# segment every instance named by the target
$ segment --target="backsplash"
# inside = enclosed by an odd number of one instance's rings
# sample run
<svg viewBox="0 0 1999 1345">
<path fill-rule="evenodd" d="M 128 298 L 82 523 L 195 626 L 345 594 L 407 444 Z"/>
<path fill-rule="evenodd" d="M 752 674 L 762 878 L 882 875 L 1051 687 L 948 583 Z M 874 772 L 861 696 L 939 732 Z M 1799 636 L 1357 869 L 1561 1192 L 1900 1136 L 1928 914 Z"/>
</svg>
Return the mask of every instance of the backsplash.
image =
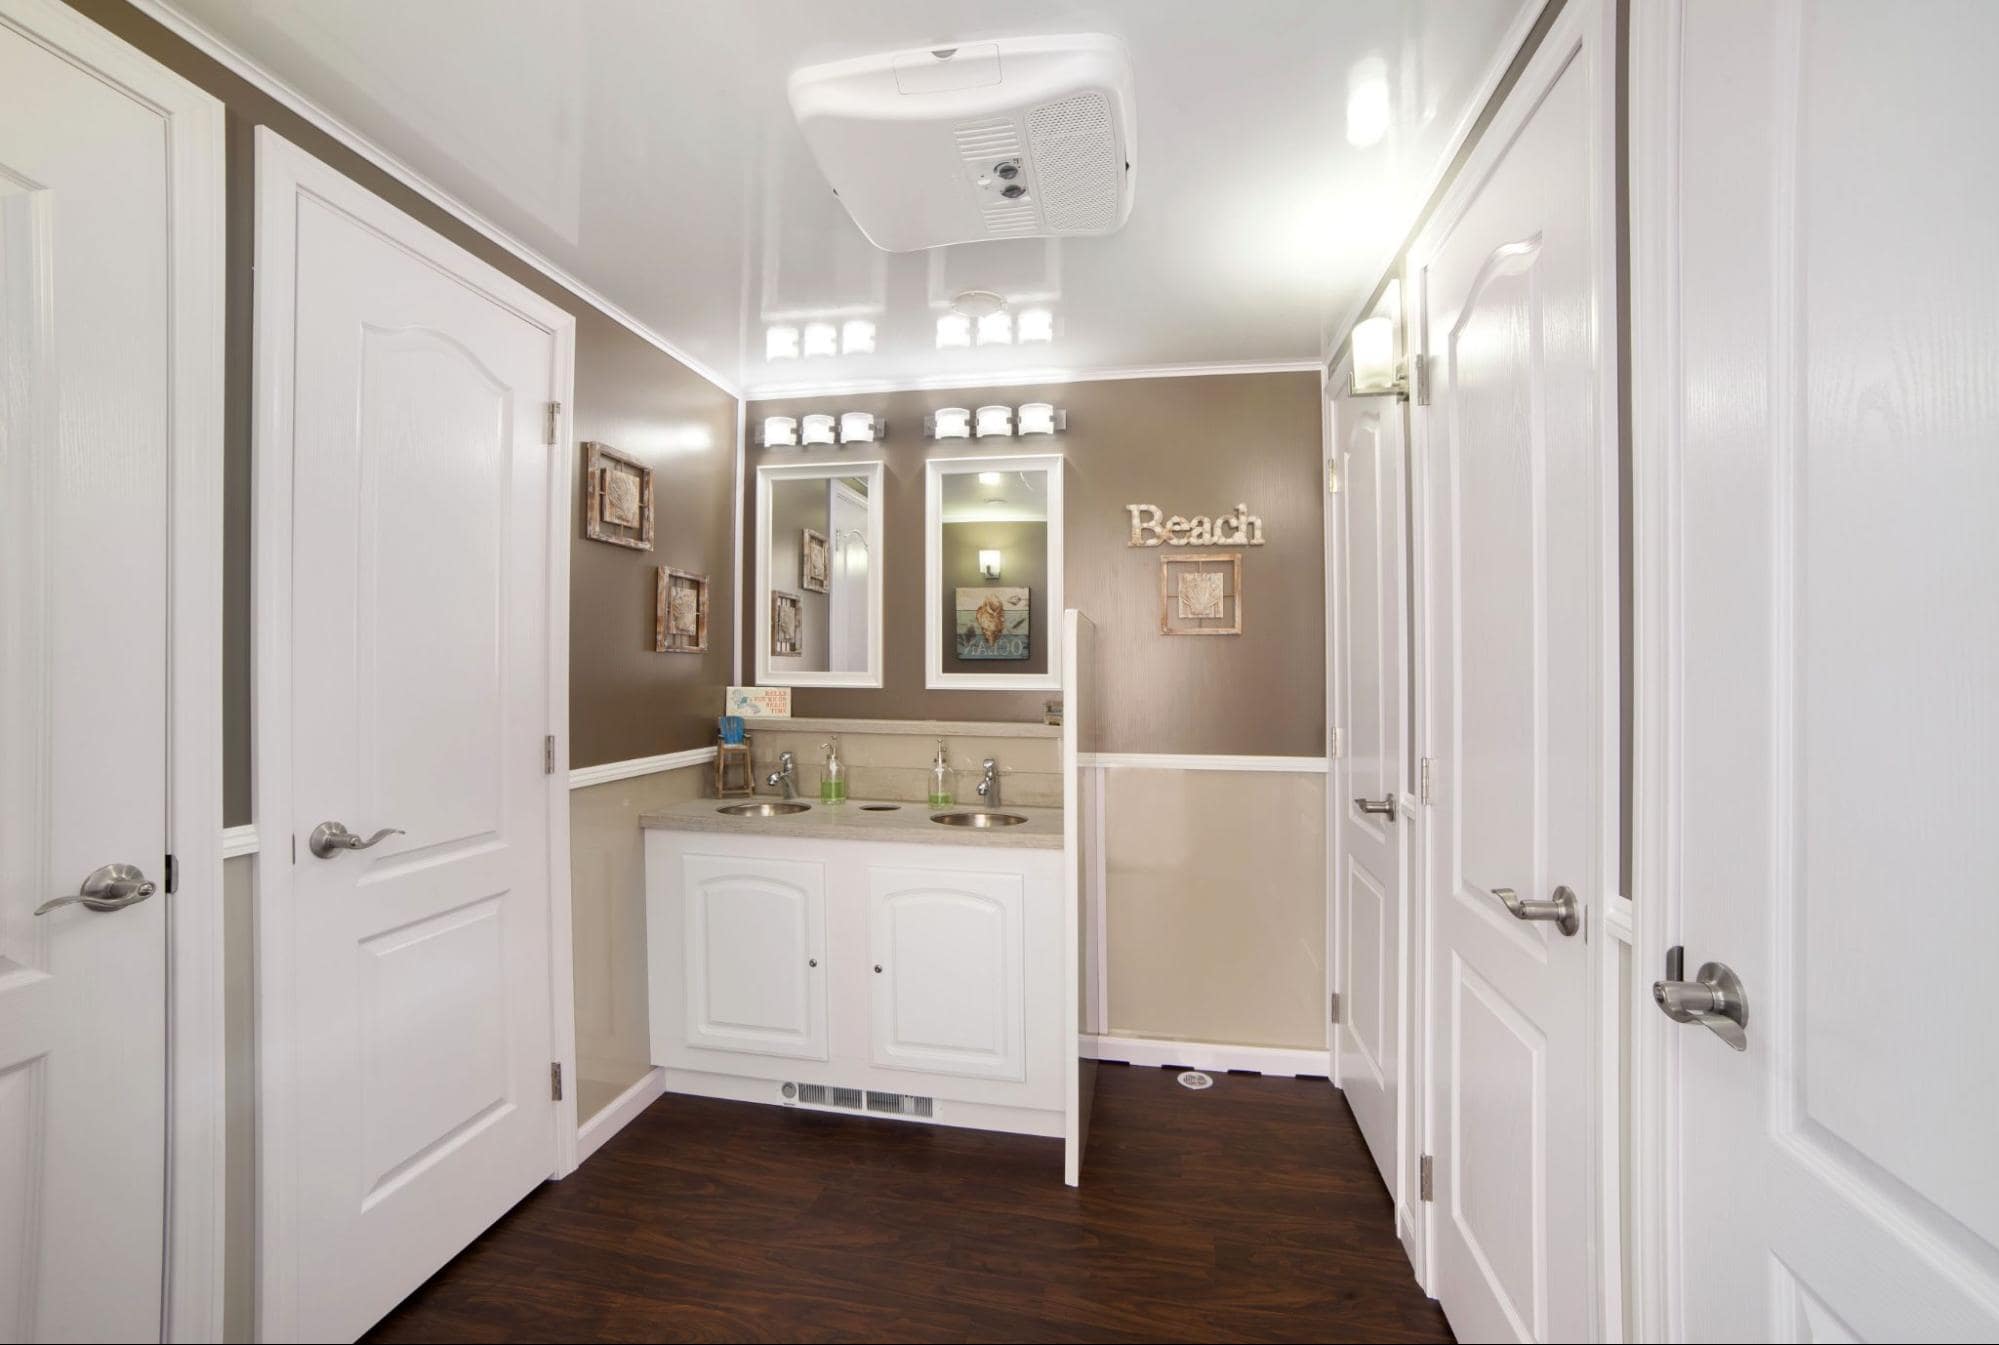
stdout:
<svg viewBox="0 0 1999 1345">
<path fill-rule="evenodd" d="M 854 730 L 846 720 L 837 732 L 807 726 L 775 727 L 776 720 L 751 721 L 750 736 L 757 794 L 770 795 L 782 792 L 765 784 L 785 750 L 795 754 L 794 782 L 799 798 L 817 799 L 823 770 L 824 743 L 836 738 L 847 770 L 849 798 L 921 803 L 927 801 L 931 766 L 939 737 L 944 740 L 957 805 L 978 803 L 975 791 L 986 758 L 998 761 L 1004 805 L 1024 807 L 1056 807 L 1062 804 L 1061 745 L 1059 730 L 1036 725 L 990 726 L 997 732 L 979 733 L 980 725 L 937 725 L 935 732 L 902 722 L 882 731 Z"/>
</svg>

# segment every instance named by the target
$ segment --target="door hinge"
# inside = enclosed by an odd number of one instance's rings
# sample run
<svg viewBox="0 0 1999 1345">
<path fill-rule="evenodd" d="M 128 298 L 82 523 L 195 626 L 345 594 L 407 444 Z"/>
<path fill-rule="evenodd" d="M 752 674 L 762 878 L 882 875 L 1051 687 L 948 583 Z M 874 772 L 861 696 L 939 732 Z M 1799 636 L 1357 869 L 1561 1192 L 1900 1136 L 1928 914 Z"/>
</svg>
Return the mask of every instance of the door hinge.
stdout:
<svg viewBox="0 0 1999 1345">
<path fill-rule="evenodd" d="M 1433 1157 L 1427 1154 L 1420 1157 L 1418 1175 L 1419 1199 L 1424 1202 L 1433 1202 Z"/>
<path fill-rule="evenodd" d="M 177 882 L 178 874 L 176 857 L 169 852 L 164 858 L 165 882 L 165 892 L 169 895 L 175 894 L 177 890 Z"/>
<path fill-rule="evenodd" d="M 556 748 L 556 738 L 553 734 L 544 736 L 544 775 L 551 775 L 555 774 Z"/>
<path fill-rule="evenodd" d="M 1426 805 L 1432 801 L 1432 759 L 1427 757 L 1420 758 L 1419 769 L 1419 800 Z"/>
<path fill-rule="evenodd" d="M 1327 475 L 1327 493 L 1330 495 L 1339 493 L 1339 485 L 1338 470 L 1336 462 L 1329 460 L 1326 465 Z"/>
<path fill-rule="evenodd" d="M 1330 1010 L 1329 1021 L 1334 1024 L 1338 1024 L 1341 1020 L 1340 1013 L 1340 993 L 1332 992 L 1329 997 L 1330 1003 Z"/>
<path fill-rule="evenodd" d="M 562 404 L 557 401 L 550 401 L 546 407 L 545 444 L 554 446 L 558 441 L 558 434 Z"/>
<path fill-rule="evenodd" d="M 550 1068 L 551 1100 L 560 1102 L 563 1098 L 563 1068 L 560 1062 L 552 1062 Z"/>
<path fill-rule="evenodd" d="M 1408 358 L 1408 380 L 1411 399 L 1417 406 L 1428 406 L 1430 401 L 1428 369 L 1426 356 L 1420 353 L 1413 353 Z"/>
<path fill-rule="evenodd" d="M 1341 757 L 1343 748 L 1342 731 L 1340 727 L 1335 726 L 1329 730 L 1329 758 L 1337 760 Z"/>
</svg>

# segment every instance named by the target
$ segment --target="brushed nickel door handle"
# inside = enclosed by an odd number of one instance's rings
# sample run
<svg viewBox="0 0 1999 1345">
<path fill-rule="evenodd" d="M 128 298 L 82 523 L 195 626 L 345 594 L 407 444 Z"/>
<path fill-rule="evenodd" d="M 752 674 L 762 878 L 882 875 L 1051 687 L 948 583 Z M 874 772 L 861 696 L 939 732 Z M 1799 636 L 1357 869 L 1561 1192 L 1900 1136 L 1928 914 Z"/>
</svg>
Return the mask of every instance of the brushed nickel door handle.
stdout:
<svg viewBox="0 0 1999 1345">
<path fill-rule="evenodd" d="M 1495 888 L 1490 890 L 1518 920 L 1553 922 L 1564 936 L 1573 936 L 1580 930 L 1580 909 L 1579 900 L 1571 889 L 1565 886 L 1558 886 L 1550 900 L 1522 900 L 1512 888 Z"/>
<path fill-rule="evenodd" d="M 156 893 L 156 886 L 138 867 L 114 862 L 100 867 L 86 876 L 77 893 L 59 897 L 43 903 L 34 910 L 35 917 L 65 905 L 79 904 L 98 912 L 119 910 L 145 900 Z"/>
<path fill-rule="evenodd" d="M 369 849 L 391 835 L 405 834 L 401 828 L 384 828 L 365 839 L 349 830 L 339 821 L 326 821 L 315 827 L 308 838 L 308 849 L 315 857 L 330 858 L 344 851 L 355 851 Z"/>
<path fill-rule="evenodd" d="M 1353 803 L 1362 814 L 1382 815 L 1392 822 L 1396 820 L 1398 808 L 1394 794 L 1390 793 L 1377 800 L 1371 800 L 1364 798 L 1354 798 Z"/>
<path fill-rule="evenodd" d="M 1712 961 L 1701 965 L 1693 981 L 1684 980 L 1684 949 L 1676 944 L 1667 954 L 1667 977 L 1653 984 L 1654 1001 L 1669 1018 L 1678 1023 L 1700 1023 L 1737 1051 L 1746 1051 L 1747 999 L 1741 980 L 1728 965 Z"/>
</svg>

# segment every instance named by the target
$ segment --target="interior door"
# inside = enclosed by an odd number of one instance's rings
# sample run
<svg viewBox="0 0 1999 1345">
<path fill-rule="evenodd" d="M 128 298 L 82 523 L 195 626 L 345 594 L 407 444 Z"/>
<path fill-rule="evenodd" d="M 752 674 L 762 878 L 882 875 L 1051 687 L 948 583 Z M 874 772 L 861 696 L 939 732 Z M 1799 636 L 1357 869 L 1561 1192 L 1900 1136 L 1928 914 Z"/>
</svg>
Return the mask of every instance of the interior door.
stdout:
<svg viewBox="0 0 1999 1345">
<path fill-rule="evenodd" d="M 1328 399 L 1337 493 L 1333 498 L 1335 691 L 1332 718 L 1339 746 L 1334 789 L 1337 930 L 1333 980 L 1339 1003 L 1333 1043 L 1335 1078 L 1401 1211 L 1406 1204 L 1399 1145 L 1406 923 L 1407 656 L 1403 407 L 1393 396 L 1356 397 L 1342 391 Z"/>
<path fill-rule="evenodd" d="M 1019 875 L 875 868 L 869 874 L 873 1062 L 882 1066 L 1019 1081 L 1025 1078 L 1024 885 Z"/>
<path fill-rule="evenodd" d="M 825 870 L 816 862 L 696 855 L 685 856 L 681 868 L 683 983 L 686 998 L 685 1043 L 690 1047 L 821 1060 L 828 1056 L 826 995 Z M 671 1063 L 701 1069 L 698 1059 L 675 1051 Z"/>
<path fill-rule="evenodd" d="M 0 1340 L 154 1340 L 161 1337 L 167 1137 L 169 754 L 169 502 L 179 343 L 200 330 L 188 277 L 175 274 L 175 236 L 191 230 L 198 187 L 176 174 L 175 154 L 191 152 L 173 114 L 213 101 L 60 5 L 0 0 L 0 430 Z M 220 801 L 187 799 L 181 806 L 204 818 Z"/>
<path fill-rule="evenodd" d="M 356 1337 L 540 1181 L 555 1167 L 551 965 L 551 820 L 545 739 L 551 732 L 551 495 L 562 460 L 547 427 L 567 358 L 555 310 L 266 131 L 258 132 L 262 520 L 288 515 L 291 535 L 273 525 L 259 586 L 288 586 L 289 618 L 265 633 L 289 696 L 263 706 L 262 774 L 281 778 L 282 792 L 265 795 L 259 998 L 266 1211 L 279 1227 L 266 1235 L 266 1311 L 293 1307 L 291 1329 L 316 1340 Z"/>
<path fill-rule="evenodd" d="M 1616 876 L 1616 584 L 1610 580 L 1616 477 L 1611 308 L 1608 6 L 1576 2 L 1564 10 L 1414 250 L 1430 402 L 1419 410 L 1423 650 L 1420 736 L 1430 793 L 1423 830 L 1428 939 L 1429 1151 L 1433 1157 L 1431 1288 L 1461 1339 L 1593 1339 L 1591 968 L 1585 928 Z"/>
<path fill-rule="evenodd" d="M 867 500 L 843 479 L 828 481 L 830 570 L 828 592 L 829 668 L 845 669 L 863 666 L 868 656 L 869 568 L 868 541 L 870 527 Z"/>
<path fill-rule="evenodd" d="M 1649 1218 L 1671 1211 L 1662 1331 L 1690 1340 L 1999 1340 L 1999 1047 L 1992 1032 L 1992 952 L 1999 947 L 1999 719 L 1992 690 L 1999 652 L 1998 272 L 1990 222 L 1999 209 L 1999 93 L 1989 62 L 1999 43 L 1999 7 L 1975 4 L 1896 8 L 1796 1 L 1763 6 L 1675 3 L 1641 14 L 1634 50 L 1634 190 L 1644 209 L 1633 287 L 1641 461 L 1638 552 L 1641 581 L 1641 701 L 1644 848 L 1638 911 L 1661 907 L 1648 962 L 1668 944 L 1684 947 L 1686 980 L 1714 961 L 1739 976 L 1747 1006 L 1745 1051 L 1709 1031 L 1638 1009 L 1672 1065 L 1651 1107 L 1668 1121 L 1678 1172 Z"/>
</svg>

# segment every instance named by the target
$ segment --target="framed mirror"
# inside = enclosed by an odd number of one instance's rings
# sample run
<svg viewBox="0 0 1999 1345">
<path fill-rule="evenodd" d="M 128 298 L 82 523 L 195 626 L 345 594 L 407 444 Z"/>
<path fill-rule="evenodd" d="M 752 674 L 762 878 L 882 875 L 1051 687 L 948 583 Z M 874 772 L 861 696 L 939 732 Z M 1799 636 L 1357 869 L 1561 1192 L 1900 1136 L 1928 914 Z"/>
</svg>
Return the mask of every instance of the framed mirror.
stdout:
<svg viewBox="0 0 1999 1345">
<path fill-rule="evenodd" d="M 762 685 L 878 688 L 882 686 L 882 463 L 878 460 L 761 466 L 757 469 L 755 552 L 755 678 Z"/>
<path fill-rule="evenodd" d="M 1063 458 L 1060 454 L 934 458 L 926 466 L 926 686 L 931 689 L 1020 690 L 1060 687 L 1060 637 L 1063 596 Z"/>
</svg>

